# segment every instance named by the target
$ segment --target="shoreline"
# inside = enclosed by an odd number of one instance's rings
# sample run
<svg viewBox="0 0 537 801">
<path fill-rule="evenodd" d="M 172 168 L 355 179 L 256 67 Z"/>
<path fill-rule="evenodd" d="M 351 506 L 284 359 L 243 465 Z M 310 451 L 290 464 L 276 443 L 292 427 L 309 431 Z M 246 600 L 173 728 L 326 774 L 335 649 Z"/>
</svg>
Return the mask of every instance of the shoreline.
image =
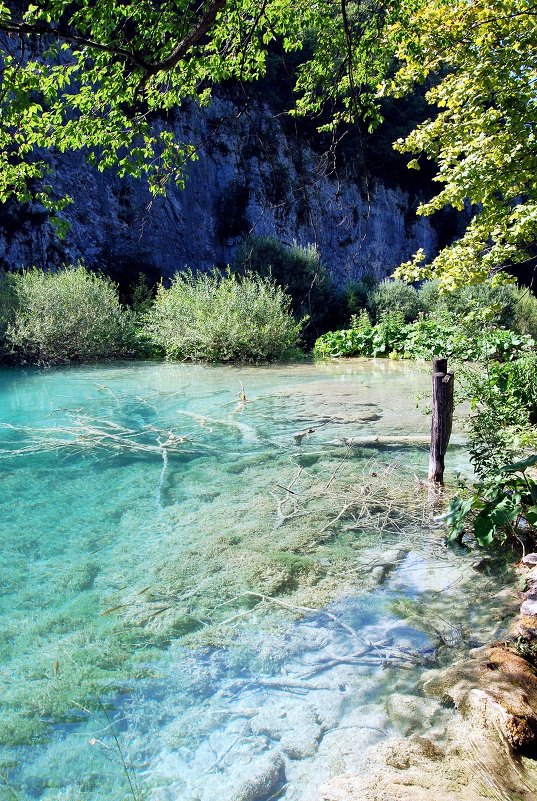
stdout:
<svg viewBox="0 0 537 801">
<path fill-rule="evenodd" d="M 515 582 L 504 589 L 507 611 L 511 604 L 515 612 L 505 638 L 470 651 L 468 656 L 445 668 L 428 671 L 422 678 L 421 688 L 426 697 L 439 699 L 443 705 L 456 707 L 460 720 L 448 725 L 443 738 L 416 735 L 389 740 L 366 755 L 367 770 L 361 775 L 344 774 L 333 778 L 321 785 L 317 801 L 384 801 L 476 801 L 489 798 L 517 801 L 534 801 L 537 788 L 537 552 L 525 556 L 515 568 L 523 589 L 517 591 Z"/>
</svg>

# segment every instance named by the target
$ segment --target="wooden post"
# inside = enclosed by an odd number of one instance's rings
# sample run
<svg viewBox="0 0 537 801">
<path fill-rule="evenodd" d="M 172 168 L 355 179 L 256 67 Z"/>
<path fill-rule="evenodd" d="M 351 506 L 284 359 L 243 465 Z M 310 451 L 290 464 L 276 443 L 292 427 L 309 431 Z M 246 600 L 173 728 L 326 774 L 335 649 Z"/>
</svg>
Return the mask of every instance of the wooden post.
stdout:
<svg viewBox="0 0 537 801">
<path fill-rule="evenodd" d="M 453 397 L 454 379 L 454 374 L 447 371 L 447 359 L 441 358 L 434 358 L 433 363 L 432 388 L 432 416 L 429 473 L 429 481 L 442 485 L 445 464 L 444 459 L 447 449 L 452 429 L 453 409 L 454 401 Z"/>
</svg>

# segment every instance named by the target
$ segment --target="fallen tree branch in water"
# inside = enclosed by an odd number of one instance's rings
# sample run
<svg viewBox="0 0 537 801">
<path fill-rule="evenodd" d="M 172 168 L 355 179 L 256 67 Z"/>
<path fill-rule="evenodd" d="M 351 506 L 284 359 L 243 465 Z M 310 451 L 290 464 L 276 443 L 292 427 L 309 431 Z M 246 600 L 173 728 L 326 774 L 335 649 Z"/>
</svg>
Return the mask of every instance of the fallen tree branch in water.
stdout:
<svg viewBox="0 0 537 801">
<path fill-rule="evenodd" d="M 360 437 L 344 438 L 343 442 L 350 447 L 354 447 L 358 446 L 365 447 L 373 447 L 380 444 L 387 445 L 400 445 L 417 446 L 424 445 L 428 446 L 430 441 L 430 437 L 421 435 L 375 435 L 373 436 L 364 436 Z"/>
<path fill-rule="evenodd" d="M 77 416 L 72 427 L 62 426 L 48 428 L 17 426 L 6 423 L 0 423 L 0 428 L 17 433 L 21 438 L 17 443 L 20 447 L 0 448 L 0 458 L 7 459 L 22 455 L 67 450 L 75 453 L 95 449 L 101 449 L 117 453 L 134 453 L 154 455 L 162 459 L 164 449 L 167 454 L 198 454 L 206 451 L 213 452 L 217 449 L 204 444 L 194 443 L 188 438 L 172 431 L 148 426 L 138 430 L 123 428 L 109 421 Z M 139 441 L 152 436 L 156 443 Z"/>
<path fill-rule="evenodd" d="M 273 689 L 313 691 L 320 690 L 333 690 L 333 684 L 314 684 L 304 680 L 283 677 L 281 678 L 259 677 L 252 677 L 248 678 L 230 680 L 225 689 L 229 692 L 233 692 L 239 689 L 249 686 L 255 687 L 256 686 Z"/>
</svg>

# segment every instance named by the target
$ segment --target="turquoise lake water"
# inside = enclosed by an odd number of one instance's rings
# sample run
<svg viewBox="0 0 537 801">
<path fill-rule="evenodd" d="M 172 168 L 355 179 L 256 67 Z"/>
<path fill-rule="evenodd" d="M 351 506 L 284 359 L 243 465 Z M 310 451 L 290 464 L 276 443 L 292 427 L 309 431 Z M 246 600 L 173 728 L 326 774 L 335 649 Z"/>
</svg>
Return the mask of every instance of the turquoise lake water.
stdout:
<svg viewBox="0 0 537 801">
<path fill-rule="evenodd" d="M 237 368 L 142 363 L 40 370 L 0 369 L 0 690 L 0 799 L 63 801 L 203 801 L 248 799 L 247 782 L 269 764 L 278 775 L 263 797 L 309 801 L 321 781 L 359 766 L 364 750 L 406 728 L 439 732 L 449 711 L 438 705 L 427 718 L 401 722 L 389 701 L 394 693 L 415 696 L 422 671 L 495 636 L 501 623 L 500 576 L 474 571 L 471 557 L 445 548 L 421 482 L 427 471 L 427 449 L 407 437 L 427 436 L 429 421 L 416 406 L 416 394 L 429 388 L 427 373 L 398 363 L 352 360 L 338 364 Z M 464 450 L 454 447 L 451 470 L 467 466 Z"/>
</svg>

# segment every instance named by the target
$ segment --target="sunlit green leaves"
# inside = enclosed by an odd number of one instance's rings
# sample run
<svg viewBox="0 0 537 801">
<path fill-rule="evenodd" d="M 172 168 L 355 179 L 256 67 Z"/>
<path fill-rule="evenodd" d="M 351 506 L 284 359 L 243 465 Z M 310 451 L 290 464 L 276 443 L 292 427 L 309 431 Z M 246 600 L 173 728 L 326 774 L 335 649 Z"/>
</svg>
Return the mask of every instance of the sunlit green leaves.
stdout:
<svg viewBox="0 0 537 801">
<path fill-rule="evenodd" d="M 318 125 L 328 127 L 356 119 L 357 115 L 367 118 L 371 127 L 380 121 L 373 89 L 391 55 L 378 47 L 378 33 L 394 4 L 362 4 L 353 0 L 326 0 L 322 3 L 297 3 L 292 0 L 230 0 L 206 0 L 197 6 L 188 0 L 109 0 L 70 2 L 66 0 L 51 0 L 45 4 L 30 3 L 12 18 L 5 4 L 0 4 L 0 30 L 5 30 L 1 104 L 0 145 L 5 152 L 0 173 L 0 199 L 28 200 L 30 186 L 50 168 L 51 159 L 42 155 L 46 151 L 52 154 L 81 149 L 100 169 L 115 167 L 121 175 L 146 176 L 152 193 L 161 193 L 169 180 L 183 182 L 187 163 L 194 153 L 191 145 L 163 136 L 161 116 L 191 101 L 205 106 L 210 100 L 212 87 L 227 80 L 252 81 L 265 74 L 268 49 L 277 41 L 286 53 L 308 48 L 298 75 L 296 114 L 326 114 Z M 195 35 L 212 8 L 215 12 L 202 35 Z M 37 39 L 27 36 L 29 30 L 39 35 Z"/>
<path fill-rule="evenodd" d="M 471 530 L 478 544 L 482 547 L 489 547 L 496 541 L 502 542 L 509 536 L 515 536 L 519 525 L 534 527 L 537 522 L 537 508 L 532 502 L 533 496 L 537 491 L 537 483 L 525 473 L 525 467 L 515 471 L 501 470 L 485 482 L 479 482 L 467 498 L 456 497 L 450 502 L 447 512 L 436 519 L 448 526 L 448 541 L 452 543 L 460 542 L 467 528 Z"/>
<path fill-rule="evenodd" d="M 443 186 L 436 196 L 421 206 L 418 213 L 428 215 L 448 205 L 460 210 L 472 208 L 474 216 L 463 237 L 443 250 L 429 265 L 421 253 L 400 268 L 398 274 L 411 280 L 436 275 L 447 290 L 464 283 L 477 283 L 510 263 L 528 259 L 537 236 L 537 150 L 536 143 L 537 92 L 537 7 L 528 0 L 433 0 L 407 16 L 406 25 L 396 22 L 387 32 L 401 63 L 393 81 L 384 84 L 380 91 L 401 95 L 418 83 L 428 81 L 427 100 L 437 112 L 394 146 L 402 152 L 425 155 L 437 164 L 438 170 L 435 180 Z M 408 166 L 417 165 L 414 158 Z"/>
</svg>

